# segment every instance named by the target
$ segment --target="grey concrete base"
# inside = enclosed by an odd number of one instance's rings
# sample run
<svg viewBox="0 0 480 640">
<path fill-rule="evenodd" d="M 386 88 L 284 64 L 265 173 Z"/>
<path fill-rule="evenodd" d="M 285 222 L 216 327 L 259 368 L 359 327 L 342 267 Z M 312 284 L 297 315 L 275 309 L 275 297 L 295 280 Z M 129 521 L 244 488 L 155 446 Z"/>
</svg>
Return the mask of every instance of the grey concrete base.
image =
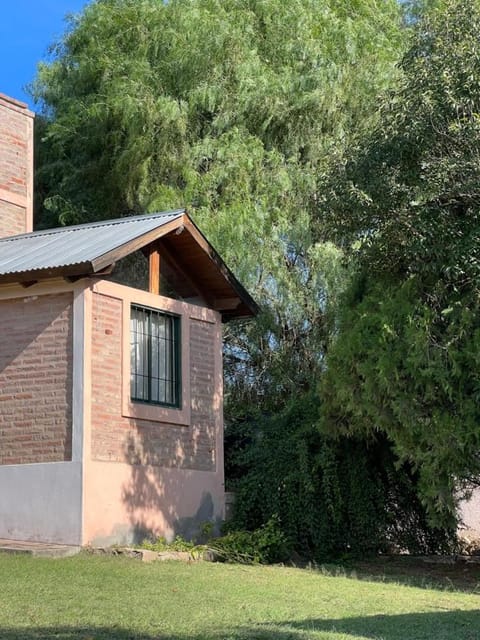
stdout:
<svg viewBox="0 0 480 640">
<path fill-rule="evenodd" d="M 80 546 L 64 545 L 23 541 L 19 541 L 0 539 L 0 553 L 21 554 L 37 557 L 59 558 L 72 556 L 78 554 L 81 548 Z"/>
<path fill-rule="evenodd" d="M 82 520 L 82 465 L 78 462 L 53 462 L 0 466 L 0 539 L 48 542 L 57 545 L 77 546 L 81 544 Z"/>
</svg>

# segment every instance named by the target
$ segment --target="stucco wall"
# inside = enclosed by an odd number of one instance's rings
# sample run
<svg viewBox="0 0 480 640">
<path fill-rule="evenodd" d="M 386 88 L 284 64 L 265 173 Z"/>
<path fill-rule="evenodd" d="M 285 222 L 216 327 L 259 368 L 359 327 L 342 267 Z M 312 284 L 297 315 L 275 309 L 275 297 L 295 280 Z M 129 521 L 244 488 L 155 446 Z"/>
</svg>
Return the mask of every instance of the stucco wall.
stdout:
<svg viewBox="0 0 480 640">
<path fill-rule="evenodd" d="M 137 543 L 148 537 L 163 536 L 171 541 L 178 533 L 189 539 L 196 536 L 202 523 L 207 522 L 220 523 L 224 516 L 224 500 L 223 485 L 216 473 L 153 466 L 89 461 L 86 465 L 85 486 L 86 503 L 83 544 L 102 545 Z"/>
<path fill-rule="evenodd" d="M 0 237 L 32 231 L 33 187 L 33 113 L 28 110 L 26 105 L 0 94 Z"/>
<path fill-rule="evenodd" d="M 221 328 L 219 315 L 207 309 L 163 298 L 111 283 L 95 285 L 92 298 L 91 351 L 91 412 L 90 455 L 85 460 L 85 483 L 84 544 L 124 542 L 142 538 L 147 533 L 171 537 L 178 532 L 191 536 L 201 521 L 222 519 L 224 506 Z M 183 376 L 188 376 L 188 411 L 182 412 L 189 417 L 180 424 L 163 418 L 161 409 L 152 408 L 158 412 L 158 419 L 141 419 L 125 415 L 125 393 L 129 393 L 129 357 L 128 350 L 130 306 L 132 302 L 181 314 L 184 345 Z"/>
<path fill-rule="evenodd" d="M 82 518 L 81 514 L 82 500 L 81 463 L 64 462 L 56 463 L 1 466 L 0 471 L 0 538 L 15 540 L 26 540 L 74 545 L 81 545 Z"/>
<path fill-rule="evenodd" d="M 28 295 L 25 291 L 25 297 L 0 300 L 0 465 L 65 461 L 71 459 L 72 439 L 72 314 L 73 294 L 69 292 L 46 295 Z"/>
<path fill-rule="evenodd" d="M 461 521 L 460 532 L 460 536 L 467 540 L 475 541 L 477 545 L 480 544 L 480 489 L 474 490 L 470 500 L 461 502 L 460 505 L 459 513 Z"/>
</svg>

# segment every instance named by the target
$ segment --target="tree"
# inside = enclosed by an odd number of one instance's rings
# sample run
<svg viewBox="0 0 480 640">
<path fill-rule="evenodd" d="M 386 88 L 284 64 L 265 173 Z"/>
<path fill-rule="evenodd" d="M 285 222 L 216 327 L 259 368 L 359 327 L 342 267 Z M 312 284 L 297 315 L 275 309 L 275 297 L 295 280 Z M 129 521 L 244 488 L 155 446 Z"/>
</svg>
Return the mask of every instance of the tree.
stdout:
<svg viewBox="0 0 480 640">
<path fill-rule="evenodd" d="M 392 439 L 400 461 L 408 461 L 420 472 L 420 490 L 435 522 L 444 524 L 454 516 L 456 502 L 480 477 L 480 373 L 480 265 L 480 51 L 478 47 L 480 4 L 477 0 L 457 0 L 438 4 L 416 24 L 412 43 L 401 64 L 403 75 L 398 88 L 387 98 L 377 130 L 354 152 L 352 161 L 339 167 L 325 199 L 326 211 L 330 205 L 337 215 L 329 214 L 333 234 L 345 244 L 352 241 L 358 272 L 348 294 L 338 337 L 329 359 L 328 374 L 324 389 L 327 398 L 324 421 L 341 432 L 371 434 L 382 431 Z"/>
<path fill-rule="evenodd" d="M 227 376 L 241 405 L 274 405 L 290 394 L 309 387 L 320 366 L 332 324 L 330 311 L 344 280 L 340 252 L 331 244 L 317 243 L 310 219 L 317 199 L 317 178 L 334 154 L 340 154 L 347 141 L 374 122 L 376 97 L 396 76 L 394 65 L 403 42 L 400 12 L 395 0 L 380 3 L 370 0 L 348 3 L 338 0 L 241 0 L 96 0 L 71 22 L 68 32 L 52 50 L 52 61 L 41 66 L 32 92 L 43 109 L 44 118 L 40 132 L 38 184 L 44 196 L 39 213 L 42 224 L 72 223 L 136 212 L 168 209 L 185 205 L 235 272 L 265 309 L 256 324 L 228 331 Z"/>
<path fill-rule="evenodd" d="M 395 64 L 403 50 L 405 35 L 400 7 L 395 0 L 289 0 L 99 0 L 88 5 L 53 51 L 51 63 L 40 67 L 33 93 L 43 107 L 38 182 L 45 199 L 39 204 L 42 224 L 82 222 L 91 219 L 185 206 L 263 308 L 256 322 L 227 327 L 225 352 L 227 440 L 227 469 L 231 479 L 243 475 L 239 496 L 252 496 L 247 487 L 258 486 L 264 459 L 278 460 L 263 488 L 263 510 L 243 502 L 244 525 L 257 526 L 271 519 L 288 472 L 290 505 L 295 505 L 296 491 L 301 491 L 306 510 L 284 508 L 282 526 L 293 535 L 303 530 L 302 550 L 324 545 L 332 521 L 338 532 L 356 522 L 357 535 L 328 543 L 330 552 L 363 544 L 372 530 L 371 549 L 385 540 L 385 523 L 377 518 L 383 497 L 394 494 L 391 479 L 382 484 L 376 469 L 370 473 L 368 451 L 359 446 L 327 445 L 311 417 L 318 380 L 324 374 L 326 351 L 337 330 L 336 304 L 348 278 L 342 248 L 324 240 L 316 215 L 320 200 L 319 182 L 334 161 L 339 162 L 355 140 L 370 131 L 376 122 L 378 99 L 401 75 Z M 342 506 L 333 514 L 335 502 L 323 464 L 336 467 L 331 478 L 341 486 Z M 355 459 L 358 482 L 349 483 L 344 474 Z M 315 535 L 316 523 L 323 518 L 323 535 Z M 349 505 L 362 504 L 353 518 Z M 329 502 L 330 520 L 320 510 Z"/>
</svg>

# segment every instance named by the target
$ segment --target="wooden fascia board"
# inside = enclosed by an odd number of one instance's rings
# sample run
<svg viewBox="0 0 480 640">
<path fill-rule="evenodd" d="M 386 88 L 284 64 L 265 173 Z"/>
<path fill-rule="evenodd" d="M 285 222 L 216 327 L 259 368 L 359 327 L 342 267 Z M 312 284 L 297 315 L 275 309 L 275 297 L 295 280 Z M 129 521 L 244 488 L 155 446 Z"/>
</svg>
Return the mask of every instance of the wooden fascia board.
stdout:
<svg viewBox="0 0 480 640">
<path fill-rule="evenodd" d="M 166 223 L 135 238 L 96 258 L 92 262 L 92 266 L 95 273 L 134 252 L 141 249 L 170 232 L 176 230 L 184 224 L 184 214 L 167 223 Z"/>
<path fill-rule="evenodd" d="M 69 282 L 75 282 L 83 278 L 95 276 L 96 278 L 111 275 L 112 271 L 113 273 L 114 264 L 110 264 L 104 269 L 93 274 L 91 272 L 87 274 L 83 273 L 72 275 L 63 275 L 64 279 Z"/>
<path fill-rule="evenodd" d="M 259 308 L 257 304 L 228 268 L 222 259 L 198 228 L 187 215 L 184 224 L 186 229 L 190 233 L 197 243 L 207 255 L 212 260 L 223 276 L 238 295 L 240 299 L 250 311 L 252 316 L 257 315 Z"/>
<path fill-rule="evenodd" d="M 234 298 L 221 298 L 213 300 L 213 306 L 214 310 L 219 311 L 234 311 L 238 307 L 239 307 L 242 301 L 239 296 Z"/>
<path fill-rule="evenodd" d="M 35 280 L 42 280 L 57 277 L 83 276 L 92 275 L 92 264 L 89 262 L 84 262 L 73 265 L 20 272 L 7 273 L 0 275 L 0 284 L 31 282 Z"/>
</svg>

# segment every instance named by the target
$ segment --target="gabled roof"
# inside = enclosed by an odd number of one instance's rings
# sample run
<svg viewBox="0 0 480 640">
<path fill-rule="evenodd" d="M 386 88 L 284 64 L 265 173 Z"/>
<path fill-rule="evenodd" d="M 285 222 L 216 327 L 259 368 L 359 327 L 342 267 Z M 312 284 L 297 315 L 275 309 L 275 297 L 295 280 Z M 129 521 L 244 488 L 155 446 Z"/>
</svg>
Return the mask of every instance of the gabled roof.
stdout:
<svg viewBox="0 0 480 640">
<path fill-rule="evenodd" d="M 227 318 L 254 315 L 258 310 L 257 305 L 231 272 L 185 211 L 178 210 L 167 212 L 128 217 L 67 227 L 43 230 L 0 239 L 0 283 L 16 282 L 25 283 L 53 277 L 73 277 L 102 276 L 114 263 L 132 253 L 156 241 L 165 242 L 165 250 L 179 262 L 189 278 L 196 282 L 202 290 L 207 291 L 211 304 Z"/>
</svg>

